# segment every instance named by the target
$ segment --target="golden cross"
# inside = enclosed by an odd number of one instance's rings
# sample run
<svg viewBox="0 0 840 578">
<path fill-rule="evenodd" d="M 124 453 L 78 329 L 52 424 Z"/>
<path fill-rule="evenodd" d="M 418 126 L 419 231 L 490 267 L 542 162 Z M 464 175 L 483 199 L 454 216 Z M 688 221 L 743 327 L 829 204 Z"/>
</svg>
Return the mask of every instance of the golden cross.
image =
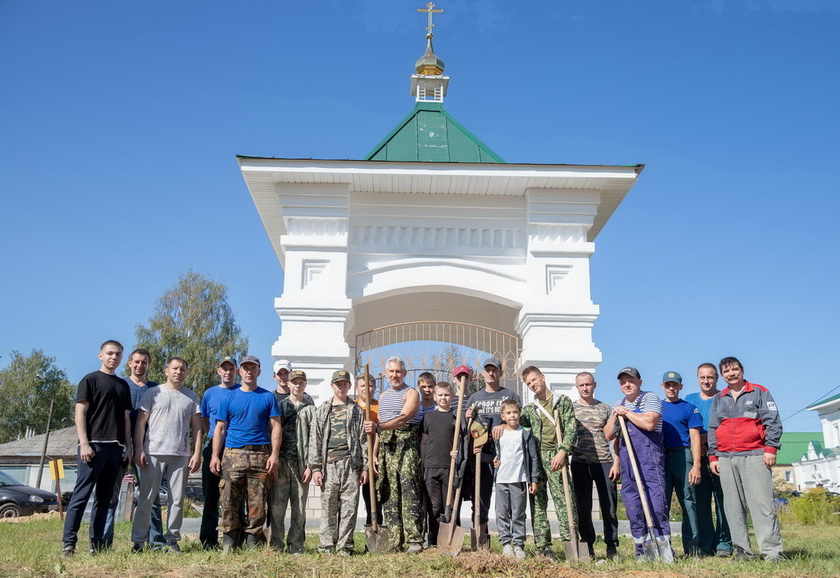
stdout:
<svg viewBox="0 0 840 578">
<path fill-rule="evenodd" d="M 426 4 L 426 8 L 417 8 L 418 12 L 424 12 L 428 13 L 428 24 L 426 28 L 427 34 L 432 35 L 432 30 L 434 26 L 432 19 L 432 13 L 441 13 L 444 11 L 441 9 L 434 9 L 435 4 L 431 1 Z"/>
</svg>

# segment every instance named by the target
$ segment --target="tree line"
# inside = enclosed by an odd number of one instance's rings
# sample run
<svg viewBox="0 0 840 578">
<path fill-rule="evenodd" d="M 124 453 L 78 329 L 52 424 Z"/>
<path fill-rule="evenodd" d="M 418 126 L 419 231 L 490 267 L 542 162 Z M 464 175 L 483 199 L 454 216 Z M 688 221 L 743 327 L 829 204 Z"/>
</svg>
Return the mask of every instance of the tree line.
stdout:
<svg viewBox="0 0 840 578">
<path fill-rule="evenodd" d="M 225 355 L 232 355 L 238 358 L 247 352 L 248 340 L 242 336 L 233 311 L 227 300 L 227 287 L 222 283 L 211 280 L 196 272 L 190 271 L 180 277 L 175 286 L 165 292 L 158 300 L 153 314 L 146 325 L 136 326 L 134 347 L 126 344 L 126 356 L 133 348 L 144 348 L 150 352 L 153 362 L 148 375 L 149 379 L 159 382 L 165 381 L 163 370 L 165 360 L 176 355 L 189 360 L 190 387 L 200 395 L 219 380 L 215 370 L 219 358 Z M 52 429 L 58 429 L 72 425 L 75 386 L 69 382 L 65 371 L 57 367 L 55 358 L 47 355 L 41 349 L 34 349 L 28 356 L 16 350 L 11 352 L 9 365 L 0 371 L 0 443 L 20 439 L 30 427 L 37 433 L 44 433 L 50 404 L 54 398 Z M 126 365 L 124 376 L 129 373 Z"/>
</svg>

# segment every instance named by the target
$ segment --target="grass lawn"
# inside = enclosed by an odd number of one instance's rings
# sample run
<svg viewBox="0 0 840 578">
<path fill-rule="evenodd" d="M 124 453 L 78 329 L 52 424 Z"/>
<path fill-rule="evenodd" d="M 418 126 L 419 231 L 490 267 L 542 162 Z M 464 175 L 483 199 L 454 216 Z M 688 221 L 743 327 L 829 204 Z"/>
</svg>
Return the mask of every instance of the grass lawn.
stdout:
<svg viewBox="0 0 840 578">
<path fill-rule="evenodd" d="M 754 576 L 767 575 L 796 577 L 805 576 L 840 576 L 840 533 L 836 528 L 824 526 L 783 526 L 783 538 L 788 560 L 774 566 L 760 561 L 745 562 L 714 558 L 698 559 L 680 559 L 672 566 L 650 563 L 638 564 L 633 558 L 631 540 L 623 538 L 617 561 L 604 561 L 604 544 L 596 544 L 596 562 L 547 564 L 542 558 L 531 558 L 520 563 L 502 558 L 494 538 L 493 553 L 463 553 L 454 558 L 429 551 L 419 555 L 363 555 L 364 534 L 356 534 L 356 547 L 359 555 L 351 557 L 324 556 L 314 553 L 318 538 L 310 534 L 306 550 L 314 552 L 299 556 L 279 554 L 264 548 L 223 557 L 220 552 L 203 552 L 196 541 L 182 541 L 183 555 L 159 553 L 131 554 L 129 541 L 130 523 L 118 523 L 116 545 L 112 551 L 94 556 L 88 555 L 86 540 L 79 541 L 81 548 L 74 558 L 66 560 L 60 559 L 62 522 L 57 518 L 37 517 L 16 523 L 0 523 L 0 575 L 11 575 L 152 576 L 157 575 L 180 576 L 371 576 L 391 578 L 457 574 L 463 576 L 604 576 L 612 574 L 658 576 Z M 79 536 L 85 536 L 87 526 L 83 525 Z M 529 556 L 533 554 L 532 548 L 527 548 Z"/>
</svg>

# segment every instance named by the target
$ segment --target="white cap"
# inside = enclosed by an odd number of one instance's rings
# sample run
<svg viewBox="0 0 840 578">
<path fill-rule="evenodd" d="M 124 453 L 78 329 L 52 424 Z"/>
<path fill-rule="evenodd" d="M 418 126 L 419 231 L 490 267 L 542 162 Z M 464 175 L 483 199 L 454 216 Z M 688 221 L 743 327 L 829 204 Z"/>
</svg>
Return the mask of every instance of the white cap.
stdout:
<svg viewBox="0 0 840 578">
<path fill-rule="evenodd" d="M 273 373 L 276 374 L 279 370 L 284 369 L 289 370 L 287 371 L 292 371 L 292 366 L 289 360 L 283 359 L 277 360 L 274 364 L 273 369 Z"/>
</svg>

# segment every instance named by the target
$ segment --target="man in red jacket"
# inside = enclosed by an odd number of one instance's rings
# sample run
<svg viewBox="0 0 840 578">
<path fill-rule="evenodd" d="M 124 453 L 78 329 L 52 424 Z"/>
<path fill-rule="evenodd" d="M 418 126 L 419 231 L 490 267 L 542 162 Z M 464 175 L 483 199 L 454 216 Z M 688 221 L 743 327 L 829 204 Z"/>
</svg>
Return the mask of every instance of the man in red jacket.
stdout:
<svg viewBox="0 0 840 578">
<path fill-rule="evenodd" d="M 749 558 L 753 557 L 748 534 L 746 512 L 748 507 L 753 522 L 760 551 L 766 561 L 775 562 L 781 560 L 783 551 L 779 525 L 774 504 L 771 468 L 775 463 L 782 433 L 782 424 L 775 402 L 766 387 L 745 381 L 743 367 L 738 359 L 726 356 L 719 364 L 721 375 L 728 385 L 714 400 L 710 411 L 708 439 L 710 468 L 713 473 L 720 476 L 722 489 L 725 496 L 724 507 L 737 557 Z"/>
</svg>

